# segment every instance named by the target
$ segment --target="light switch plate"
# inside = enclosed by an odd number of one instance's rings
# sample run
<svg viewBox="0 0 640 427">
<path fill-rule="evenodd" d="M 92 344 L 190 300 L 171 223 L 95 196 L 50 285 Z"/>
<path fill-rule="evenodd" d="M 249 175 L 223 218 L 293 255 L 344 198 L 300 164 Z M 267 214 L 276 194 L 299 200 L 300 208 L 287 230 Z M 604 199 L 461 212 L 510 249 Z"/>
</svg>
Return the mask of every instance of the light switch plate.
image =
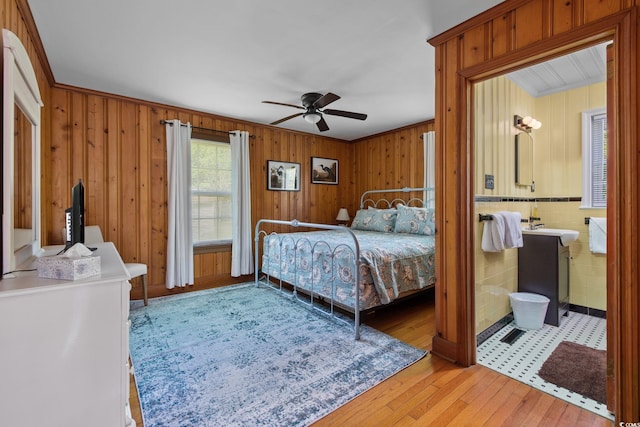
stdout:
<svg viewBox="0 0 640 427">
<path fill-rule="evenodd" d="M 489 175 L 485 174 L 485 189 L 494 189 L 494 175 Z"/>
</svg>

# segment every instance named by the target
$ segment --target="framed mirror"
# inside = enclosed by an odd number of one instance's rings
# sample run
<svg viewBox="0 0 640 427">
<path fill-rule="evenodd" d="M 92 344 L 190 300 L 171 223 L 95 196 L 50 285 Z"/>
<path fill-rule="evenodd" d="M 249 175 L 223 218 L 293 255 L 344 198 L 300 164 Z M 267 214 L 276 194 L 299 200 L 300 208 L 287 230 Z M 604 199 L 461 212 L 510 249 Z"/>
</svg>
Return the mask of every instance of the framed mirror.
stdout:
<svg viewBox="0 0 640 427">
<path fill-rule="evenodd" d="M 530 135 L 525 132 L 521 132 L 515 135 L 515 181 L 517 185 L 531 187 L 531 191 L 534 191 L 533 182 L 534 182 L 533 171 L 533 141 Z"/>
<path fill-rule="evenodd" d="M 6 273 L 22 268 L 41 252 L 40 237 L 40 123 L 41 109 L 43 105 L 36 77 L 27 53 L 17 36 L 4 28 L 2 33 L 3 55 L 3 123 L 3 138 L 2 161 L 3 165 L 2 186 L 2 271 L 4 279 Z"/>
</svg>

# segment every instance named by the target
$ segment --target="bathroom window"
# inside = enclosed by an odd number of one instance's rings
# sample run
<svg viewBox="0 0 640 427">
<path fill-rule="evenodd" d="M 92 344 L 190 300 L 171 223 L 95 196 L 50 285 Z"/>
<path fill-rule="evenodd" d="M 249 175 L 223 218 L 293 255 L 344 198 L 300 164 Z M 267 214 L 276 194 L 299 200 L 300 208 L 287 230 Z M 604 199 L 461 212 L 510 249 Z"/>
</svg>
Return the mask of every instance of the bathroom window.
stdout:
<svg viewBox="0 0 640 427">
<path fill-rule="evenodd" d="M 605 108 L 587 111 L 582 113 L 583 182 L 582 208 L 606 208 L 607 186 L 607 143 L 606 110 Z"/>
</svg>

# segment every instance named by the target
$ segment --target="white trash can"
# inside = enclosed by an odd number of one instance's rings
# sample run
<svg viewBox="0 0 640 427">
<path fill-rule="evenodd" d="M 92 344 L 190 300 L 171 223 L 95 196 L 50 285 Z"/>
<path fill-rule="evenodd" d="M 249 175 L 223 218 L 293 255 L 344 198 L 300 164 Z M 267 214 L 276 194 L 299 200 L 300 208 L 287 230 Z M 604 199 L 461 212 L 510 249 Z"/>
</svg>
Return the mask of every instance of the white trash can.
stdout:
<svg viewBox="0 0 640 427">
<path fill-rule="evenodd" d="M 509 294 L 510 301 L 513 312 L 516 325 L 520 328 L 525 329 L 542 329 L 550 300 L 545 296 L 533 293 L 519 292 Z"/>
</svg>

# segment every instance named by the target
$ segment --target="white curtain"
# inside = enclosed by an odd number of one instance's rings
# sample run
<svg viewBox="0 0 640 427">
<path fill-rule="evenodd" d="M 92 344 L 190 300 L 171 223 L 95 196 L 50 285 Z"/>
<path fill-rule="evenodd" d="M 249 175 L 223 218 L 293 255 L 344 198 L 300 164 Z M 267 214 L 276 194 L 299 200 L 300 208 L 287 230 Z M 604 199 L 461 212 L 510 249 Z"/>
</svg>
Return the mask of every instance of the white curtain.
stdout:
<svg viewBox="0 0 640 427">
<path fill-rule="evenodd" d="M 166 288 L 171 289 L 188 285 L 193 285 L 194 281 L 192 222 L 191 180 L 191 127 L 189 123 L 183 124 L 178 120 L 166 121 L 167 159 L 168 213 L 168 230 L 166 278 Z"/>
<path fill-rule="evenodd" d="M 435 132 L 431 131 L 423 134 L 424 150 L 424 187 L 435 189 Z M 426 192 L 425 193 L 424 197 L 425 203 L 425 207 L 435 207 L 435 202 L 434 198 L 435 194 L 435 190 Z"/>
<path fill-rule="evenodd" d="M 249 133 L 245 131 L 234 131 L 230 135 L 232 162 L 232 257 L 231 276 L 236 277 L 243 275 L 254 273 L 252 250 L 251 196 L 249 148 Z"/>
</svg>

